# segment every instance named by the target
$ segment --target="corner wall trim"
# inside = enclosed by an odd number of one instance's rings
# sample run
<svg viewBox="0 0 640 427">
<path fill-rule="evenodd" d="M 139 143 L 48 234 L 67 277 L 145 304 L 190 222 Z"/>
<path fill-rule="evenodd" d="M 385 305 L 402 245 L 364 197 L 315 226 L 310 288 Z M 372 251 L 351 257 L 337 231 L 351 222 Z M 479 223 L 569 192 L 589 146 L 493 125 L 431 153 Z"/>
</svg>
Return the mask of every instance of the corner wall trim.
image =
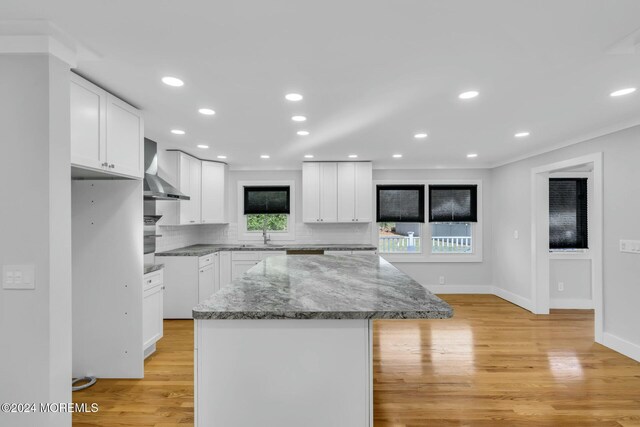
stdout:
<svg viewBox="0 0 640 427">
<path fill-rule="evenodd" d="M 529 311 L 533 312 L 533 308 L 532 301 L 528 299 L 506 290 L 497 287 L 493 287 L 493 294 L 505 300 L 521 307 Z"/>
<path fill-rule="evenodd" d="M 640 346 L 636 344 L 630 342 L 622 338 L 616 336 L 610 333 L 604 332 L 603 336 L 603 340 L 602 344 L 607 347 L 616 351 L 636 361 L 640 362 Z"/>
</svg>

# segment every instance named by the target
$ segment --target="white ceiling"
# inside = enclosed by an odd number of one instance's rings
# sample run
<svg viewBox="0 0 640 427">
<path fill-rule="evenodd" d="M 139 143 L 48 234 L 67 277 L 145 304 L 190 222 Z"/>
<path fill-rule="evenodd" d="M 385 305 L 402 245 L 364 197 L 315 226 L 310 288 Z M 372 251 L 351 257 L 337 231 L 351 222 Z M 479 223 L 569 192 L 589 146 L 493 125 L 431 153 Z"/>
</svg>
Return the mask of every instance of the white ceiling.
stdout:
<svg viewBox="0 0 640 427">
<path fill-rule="evenodd" d="M 147 136 L 166 146 L 180 148 L 207 159 L 224 153 L 231 167 L 253 169 L 299 168 L 304 154 L 314 154 L 316 160 L 345 160 L 352 152 L 385 168 L 489 167 L 640 122 L 640 93 L 611 99 L 610 91 L 631 86 L 640 87 L 640 53 L 630 53 L 612 54 L 610 48 L 640 28 L 640 0 L 495 1 L 359 0 L 182 1 L 136 0 L 98 1 L 3 0 L 0 4 L 0 20 L 47 19 L 100 56 L 98 60 L 79 63 L 78 72 L 144 110 Z M 167 74 L 185 80 L 183 88 L 168 87 L 159 80 Z M 478 89 L 479 97 L 463 102 L 456 97 L 461 91 Z M 294 103 L 283 100 L 289 91 L 304 94 L 304 101 Z M 211 107 L 218 113 L 210 118 L 196 112 L 201 107 Z M 304 125 L 289 120 L 294 113 L 308 116 Z M 529 138 L 515 139 L 512 134 L 523 129 L 532 132 Z M 426 140 L 415 140 L 412 135 L 422 130 L 430 135 Z M 170 134 L 173 127 L 186 130 L 184 137 Z M 295 133 L 304 128 L 312 134 L 303 138 Z M 210 145 L 209 151 L 195 148 L 202 143 Z M 392 159 L 394 153 L 403 153 L 403 159 Z M 479 154 L 474 160 L 465 156 L 471 152 Z M 271 160 L 260 159 L 260 154 L 270 154 Z"/>
</svg>

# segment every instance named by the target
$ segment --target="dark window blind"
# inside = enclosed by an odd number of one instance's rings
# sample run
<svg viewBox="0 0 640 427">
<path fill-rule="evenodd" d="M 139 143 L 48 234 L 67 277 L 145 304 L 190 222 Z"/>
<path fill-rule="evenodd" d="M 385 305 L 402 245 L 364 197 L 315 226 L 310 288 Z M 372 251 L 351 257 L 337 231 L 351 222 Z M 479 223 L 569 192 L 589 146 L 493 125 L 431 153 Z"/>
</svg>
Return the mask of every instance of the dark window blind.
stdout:
<svg viewBox="0 0 640 427">
<path fill-rule="evenodd" d="M 424 195 L 425 190 L 424 185 L 378 185 L 376 190 L 377 194 L 376 202 L 377 206 L 377 212 L 376 214 L 377 222 L 425 222 Z"/>
<path fill-rule="evenodd" d="M 588 219 L 587 178 L 549 178 L 549 249 L 588 249 Z"/>
<path fill-rule="evenodd" d="M 290 214 L 290 187 L 286 186 L 248 186 L 244 188 L 244 214 Z"/>
<path fill-rule="evenodd" d="M 477 185 L 431 185 L 429 188 L 429 222 L 477 222 Z"/>
</svg>

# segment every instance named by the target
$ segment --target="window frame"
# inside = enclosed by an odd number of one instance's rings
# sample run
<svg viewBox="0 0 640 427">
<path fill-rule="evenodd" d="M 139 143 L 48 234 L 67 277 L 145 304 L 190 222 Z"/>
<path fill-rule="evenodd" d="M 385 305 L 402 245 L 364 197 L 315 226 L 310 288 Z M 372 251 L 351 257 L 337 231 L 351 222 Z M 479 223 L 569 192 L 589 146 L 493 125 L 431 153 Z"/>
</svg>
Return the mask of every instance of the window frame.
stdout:
<svg viewBox="0 0 640 427">
<path fill-rule="evenodd" d="M 476 200 L 477 222 L 471 222 L 472 248 L 472 253 L 432 253 L 430 245 L 422 245 L 422 253 L 379 253 L 383 258 L 390 262 L 407 263 L 440 262 L 444 263 L 455 262 L 483 262 L 483 248 L 484 244 L 483 235 L 484 224 L 483 219 L 483 184 L 482 179 L 441 179 L 437 180 L 374 180 L 374 196 L 373 205 L 375 210 L 377 203 L 377 185 L 425 185 L 425 212 L 429 212 L 429 185 L 477 185 Z M 421 238 L 425 241 L 431 241 L 432 235 L 431 222 L 425 221 L 421 226 Z M 373 222 L 372 235 L 373 242 L 377 247 L 379 239 L 378 222 Z"/>
<path fill-rule="evenodd" d="M 237 186 L 237 232 L 239 241 L 263 241 L 262 232 L 248 231 L 247 228 L 246 216 L 244 213 L 244 187 L 275 187 L 288 186 L 290 194 L 290 212 L 288 215 L 287 232 L 272 231 L 267 232 L 272 241 L 290 241 L 295 240 L 296 210 L 296 192 L 295 181 L 287 180 L 262 180 L 260 181 L 238 181 Z"/>
<path fill-rule="evenodd" d="M 587 178 L 587 201 L 588 205 L 587 218 L 587 228 L 589 236 L 595 236 L 595 227 L 593 217 L 594 213 L 593 209 L 594 203 L 594 176 L 592 171 L 587 171 L 583 172 L 552 172 L 547 176 L 550 178 Z M 593 251 L 591 247 L 584 249 L 548 249 L 550 259 L 592 259 L 592 255 Z"/>
</svg>

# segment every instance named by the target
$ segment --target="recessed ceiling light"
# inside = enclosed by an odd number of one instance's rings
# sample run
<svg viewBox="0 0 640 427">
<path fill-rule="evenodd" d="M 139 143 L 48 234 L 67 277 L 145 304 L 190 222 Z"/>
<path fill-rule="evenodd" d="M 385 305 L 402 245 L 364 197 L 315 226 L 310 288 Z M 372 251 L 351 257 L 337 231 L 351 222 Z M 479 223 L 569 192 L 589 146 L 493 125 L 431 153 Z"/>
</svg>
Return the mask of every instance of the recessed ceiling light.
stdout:
<svg viewBox="0 0 640 427">
<path fill-rule="evenodd" d="M 611 93 L 610 96 L 615 97 L 621 96 L 625 95 L 630 94 L 636 91 L 636 88 L 632 88 L 627 88 L 618 90 Z"/>
<path fill-rule="evenodd" d="M 522 131 L 524 132 L 519 132 L 513 135 L 517 138 L 521 138 L 526 137 L 530 135 L 530 132 L 526 131 Z"/>
<path fill-rule="evenodd" d="M 355 154 L 351 154 L 347 156 L 350 158 L 356 158 L 359 156 Z"/>
<path fill-rule="evenodd" d="M 303 99 L 303 96 L 299 94 L 295 93 L 290 93 L 285 96 L 286 99 L 290 101 L 299 101 Z"/>
<path fill-rule="evenodd" d="M 469 99 L 477 97 L 479 94 L 479 92 L 475 91 L 468 91 L 460 94 L 459 97 L 461 99 Z"/>
<path fill-rule="evenodd" d="M 162 78 L 162 82 L 166 84 L 167 85 L 175 87 L 180 87 L 184 85 L 184 83 L 182 80 L 175 77 L 167 76 L 166 76 Z"/>
<path fill-rule="evenodd" d="M 467 158 L 475 158 L 479 155 L 475 153 L 469 153 L 471 154 L 467 154 Z"/>
<path fill-rule="evenodd" d="M 268 155 L 261 155 L 260 157 L 263 159 L 268 159 L 271 157 Z"/>
<path fill-rule="evenodd" d="M 214 115 L 215 113 L 215 111 L 211 109 L 207 108 L 201 108 L 198 110 L 200 114 L 206 115 Z"/>
<path fill-rule="evenodd" d="M 208 145 L 202 144 L 198 144 L 197 147 L 203 149 L 208 149 L 209 147 Z"/>
<path fill-rule="evenodd" d="M 291 119 L 294 121 L 299 122 L 303 122 L 307 120 L 308 119 L 304 116 L 296 115 L 298 116 L 293 116 Z"/>
<path fill-rule="evenodd" d="M 217 158 L 220 159 L 225 159 L 228 157 L 225 155 L 218 155 Z"/>
<path fill-rule="evenodd" d="M 303 157 L 307 158 L 314 158 L 314 155 L 308 154 Z"/>
<path fill-rule="evenodd" d="M 393 154 L 393 158 L 402 158 L 402 154 Z"/>
<path fill-rule="evenodd" d="M 423 139 L 428 137 L 427 133 L 416 133 L 415 135 L 414 133 L 414 138 L 419 139 Z"/>
<path fill-rule="evenodd" d="M 302 131 L 298 131 L 297 134 L 298 135 L 302 136 L 306 136 L 310 134 L 310 132 L 305 130 L 300 130 Z"/>
<path fill-rule="evenodd" d="M 183 130 L 177 129 L 173 129 L 172 128 L 171 133 L 178 135 L 184 135 L 185 133 L 185 131 Z"/>
</svg>

